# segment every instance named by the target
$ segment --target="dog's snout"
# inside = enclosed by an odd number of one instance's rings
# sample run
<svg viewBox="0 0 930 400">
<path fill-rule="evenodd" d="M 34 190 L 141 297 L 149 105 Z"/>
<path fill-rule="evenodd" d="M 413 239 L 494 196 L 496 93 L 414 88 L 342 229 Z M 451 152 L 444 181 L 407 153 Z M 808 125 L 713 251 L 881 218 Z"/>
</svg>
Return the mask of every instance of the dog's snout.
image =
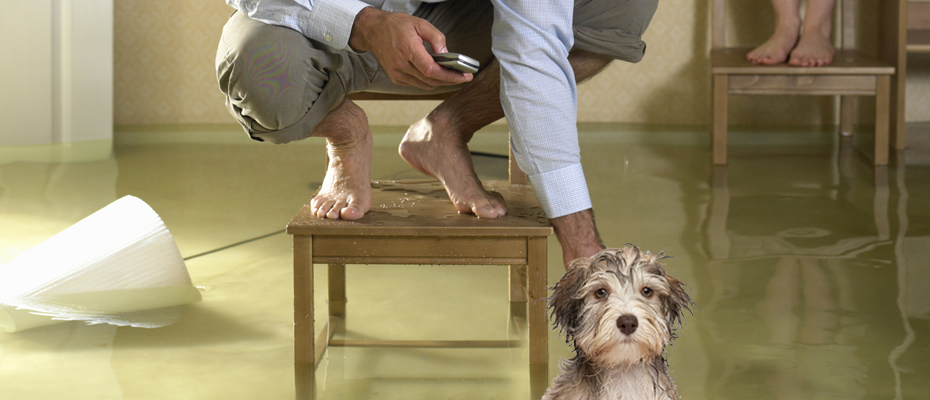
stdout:
<svg viewBox="0 0 930 400">
<path fill-rule="evenodd" d="M 627 335 L 631 335 L 635 332 L 638 327 L 638 321 L 636 317 L 629 314 L 620 316 L 617 321 L 617 325 L 623 334 Z"/>
</svg>

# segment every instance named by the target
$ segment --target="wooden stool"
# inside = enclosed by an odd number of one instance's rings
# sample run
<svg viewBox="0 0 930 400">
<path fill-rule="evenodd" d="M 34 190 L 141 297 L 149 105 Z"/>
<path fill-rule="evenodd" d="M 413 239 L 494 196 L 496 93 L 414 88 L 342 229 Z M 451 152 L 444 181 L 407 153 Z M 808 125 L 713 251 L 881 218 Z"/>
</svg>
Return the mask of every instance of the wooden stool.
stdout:
<svg viewBox="0 0 930 400">
<path fill-rule="evenodd" d="M 510 270 L 510 301 L 524 311 L 527 304 L 531 395 L 538 400 L 548 385 L 548 322 L 546 312 L 547 282 L 547 238 L 553 231 L 531 187 L 511 156 L 510 182 L 497 181 L 485 182 L 485 188 L 502 193 L 510 210 L 507 216 L 491 220 L 457 213 L 442 185 L 437 180 L 372 181 L 372 209 L 364 218 L 354 221 L 320 219 L 312 215 L 309 201 L 286 227 L 294 240 L 295 371 L 298 397 L 313 399 L 316 390 L 314 371 L 328 346 L 373 346 L 423 348 L 505 348 L 523 346 L 521 342 L 479 340 L 457 341 L 356 341 L 331 339 L 336 327 L 345 315 L 345 264 L 360 264 L 508 265 Z M 313 267 L 317 263 L 329 264 L 329 321 L 319 337 L 314 337 Z"/>
<path fill-rule="evenodd" d="M 713 80 L 713 164 L 724 166 L 727 162 L 727 116 L 728 94 L 759 95 L 840 95 L 842 103 L 841 110 L 841 130 L 845 135 L 852 132 L 855 109 L 854 96 L 876 96 L 876 108 L 874 165 L 887 165 L 889 156 L 889 128 L 891 121 L 891 77 L 895 72 L 895 68 L 877 59 L 855 51 L 855 4 L 850 0 L 842 0 L 841 21 L 842 42 L 831 65 L 820 67 L 795 67 L 787 64 L 769 65 L 754 65 L 745 58 L 750 49 L 726 48 L 726 12 L 724 0 L 713 0 L 713 45 L 711 57 Z M 903 146 L 903 138 L 899 141 Z"/>
</svg>

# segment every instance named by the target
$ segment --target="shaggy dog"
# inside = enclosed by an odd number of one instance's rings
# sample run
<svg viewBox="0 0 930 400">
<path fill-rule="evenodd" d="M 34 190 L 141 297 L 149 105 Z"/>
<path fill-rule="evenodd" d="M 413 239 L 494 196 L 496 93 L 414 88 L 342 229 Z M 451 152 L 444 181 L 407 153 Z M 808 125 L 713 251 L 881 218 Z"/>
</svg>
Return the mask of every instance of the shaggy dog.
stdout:
<svg viewBox="0 0 930 400">
<path fill-rule="evenodd" d="M 624 248 L 604 250 L 592 257 L 573 261 L 561 280 L 553 286 L 553 294 L 548 300 L 548 306 L 555 323 L 575 350 L 575 357 L 562 363 L 561 372 L 543 397 L 543 400 L 632 400 L 645 399 L 678 400 L 677 391 L 667 371 L 665 348 L 675 338 L 674 325 L 680 325 L 683 311 L 688 310 L 693 303 L 679 281 L 665 273 L 658 261 L 664 258 L 662 253 L 641 252 L 636 246 L 628 245 Z"/>
</svg>

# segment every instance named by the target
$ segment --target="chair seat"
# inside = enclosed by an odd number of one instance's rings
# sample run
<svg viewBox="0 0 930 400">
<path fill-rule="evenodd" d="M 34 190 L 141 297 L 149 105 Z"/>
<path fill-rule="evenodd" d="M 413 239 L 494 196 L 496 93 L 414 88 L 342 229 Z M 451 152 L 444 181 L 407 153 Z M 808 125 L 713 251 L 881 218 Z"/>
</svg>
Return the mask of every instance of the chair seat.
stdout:
<svg viewBox="0 0 930 400">
<path fill-rule="evenodd" d="M 334 220 L 317 218 L 311 212 L 309 203 L 304 206 L 287 226 L 287 233 L 295 235 L 362 236 L 443 236 L 448 237 L 463 236 L 467 237 L 482 236 L 494 237 L 539 236 L 549 236 L 553 234 L 552 228 L 530 185 L 512 184 L 505 181 L 485 181 L 485 188 L 502 194 L 506 200 L 509 211 L 507 216 L 494 219 L 479 219 L 474 216 L 457 213 L 442 184 L 436 180 L 405 180 L 401 181 L 372 181 L 372 208 L 362 219 L 355 221 Z"/>
<path fill-rule="evenodd" d="M 726 48 L 713 50 L 711 54 L 712 74 L 746 75 L 892 75 L 896 72 L 894 67 L 866 54 L 857 51 L 845 50 L 838 51 L 831 65 L 818 67 L 797 67 L 786 64 L 768 65 L 761 65 L 753 64 L 746 59 L 746 55 L 752 48 Z"/>
</svg>

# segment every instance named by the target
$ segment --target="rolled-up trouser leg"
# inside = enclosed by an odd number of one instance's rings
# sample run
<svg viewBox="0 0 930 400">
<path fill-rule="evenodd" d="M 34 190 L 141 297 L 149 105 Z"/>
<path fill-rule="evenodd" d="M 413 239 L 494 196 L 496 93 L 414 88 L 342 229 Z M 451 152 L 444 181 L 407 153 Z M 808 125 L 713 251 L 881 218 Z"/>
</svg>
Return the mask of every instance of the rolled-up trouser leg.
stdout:
<svg viewBox="0 0 930 400">
<path fill-rule="evenodd" d="M 615 59 L 635 63 L 642 59 L 646 49 L 646 45 L 641 38 L 655 14 L 659 0 L 575 0 L 573 19 L 574 49 L 579 49 L 606 56 Z"/>
<path fill-rule="evenodd" d="M 254 140 L 284 143 L 305 138 L 342 97 L 355 86 L 366 86 L 379 68 L 372 55 L 362 55 L 336 50 L 307 38 L 297 31 L 252 20 L 240 12 L 236 12 L 225 25 L 216 58 L 216 69 L 220 88 L 227 98 L 227 109 Z"/>
</svg>

